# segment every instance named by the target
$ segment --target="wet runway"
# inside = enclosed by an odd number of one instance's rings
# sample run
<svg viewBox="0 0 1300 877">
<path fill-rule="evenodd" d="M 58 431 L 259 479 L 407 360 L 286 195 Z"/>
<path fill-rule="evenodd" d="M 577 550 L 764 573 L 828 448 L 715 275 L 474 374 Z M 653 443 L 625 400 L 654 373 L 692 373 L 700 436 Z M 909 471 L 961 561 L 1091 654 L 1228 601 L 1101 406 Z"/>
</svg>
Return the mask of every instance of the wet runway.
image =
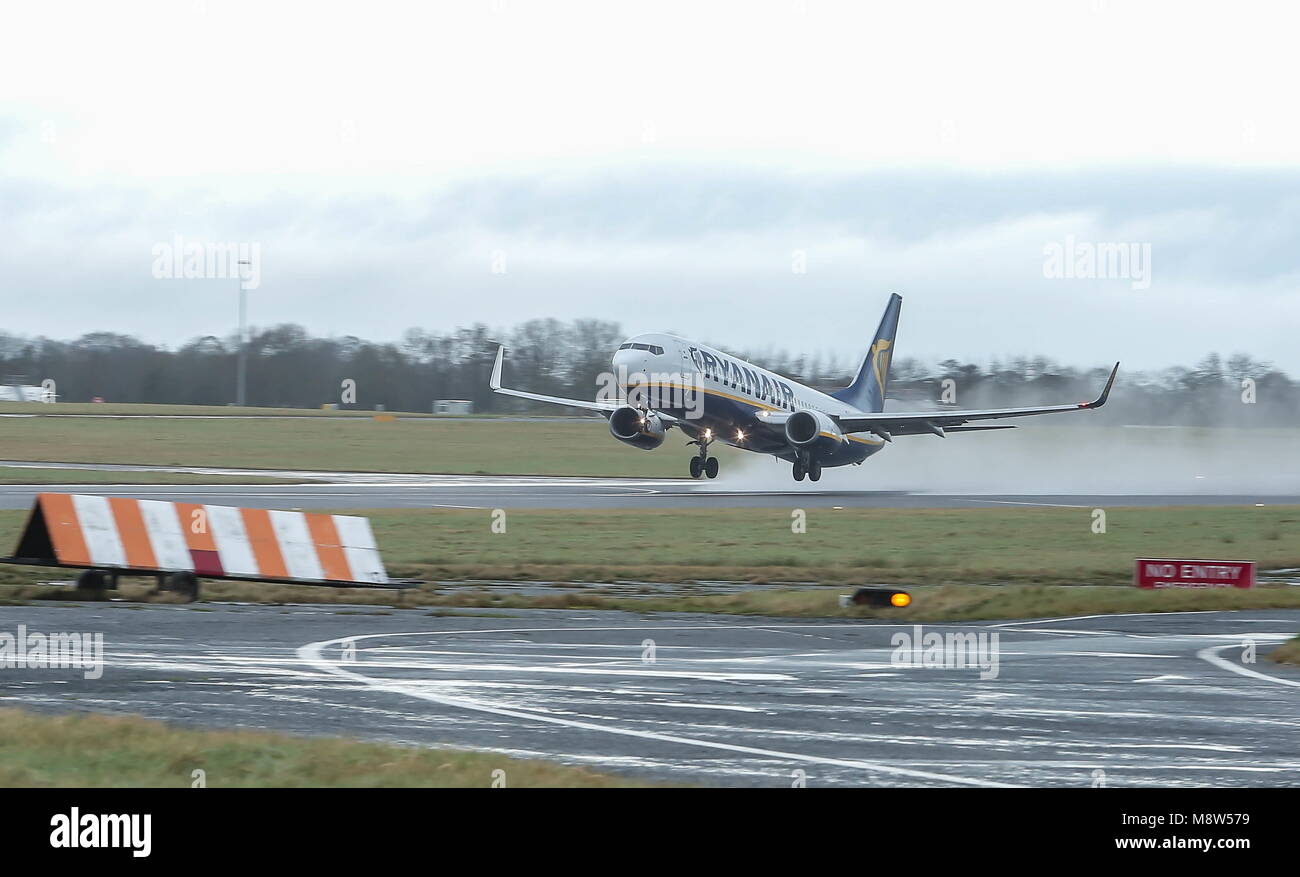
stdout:
<svg viewBox="0 0 1300 877">
<path fill-rule="evenodd" d="M 454 616 L 336 606 L 262 606 L 206 604 L 203 611 L 168 605 L 91 604 L 78 609 L 50 606 L 0 607 L 0 631 L 103 631 L 107 647 L 103 677 L 92 680 L 73 670 L 8 670 L 0 675 L 0 703 L 49 711 L 88 710 L 136 713 L 193 726 L 245 727 L 465 748 L 563 761 L 655 780 L 733 786 L 1178 786 L 1293 786 L 1300 782 L 1300 669 L 1242 661 L 1244 643 L 1253 639 L 1261 653 L 1300 629 L 1300 611 L 1212 612 L 923 626 L 845 620 L 770 620 L 716 616 L 550 611 Z M 970 634 L 984 645 L 979 667 L 952 661 L 955 640 L 933 653 L 925 634 Z"/>
<path fill-rule="evenodd" d="M 930 508 L 1029 507 L 1110 508 L 1126 506 L 1300 504 L 1300 496 L 1238 493 L 1218 495 L 1178 494 L 1129 495 L 943 494 L 837 489 L 830 485 L 790 482 L 789 489 L 757 490 L 731 488 L 725 477 L 714 482 L 672 479 L 448 475 L 251 470 L 208 467 L 166 467 L 16 462 L 0 461 L 0 467 L 57 468 L 106 472 L 169 472 L 210 475 L 303 479 L 302 484 L 196 485 L 132 485 L 82 484 L 0 485 L 0 508 L 14 509 L 29 508 L 35 495 L 42 491 L 120 495 L 176 501 L 292 509 L 430 508 L 507 509 L 532 508 L 589 509 L 624 508 L 769 508 L 818 507 Z"/>
</svg>

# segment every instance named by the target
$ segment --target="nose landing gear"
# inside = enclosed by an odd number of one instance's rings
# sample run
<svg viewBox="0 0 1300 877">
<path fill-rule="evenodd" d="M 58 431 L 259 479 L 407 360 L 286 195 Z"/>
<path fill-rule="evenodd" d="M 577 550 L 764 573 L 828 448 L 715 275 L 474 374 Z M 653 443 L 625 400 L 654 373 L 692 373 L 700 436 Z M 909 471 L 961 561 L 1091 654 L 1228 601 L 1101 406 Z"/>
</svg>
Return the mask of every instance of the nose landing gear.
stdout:
<svg viewBox="0 0 1300 877">
<path fill-rule="evenodd" d="M 690 459 L 689 470 L 691 477 L 697 479 L 704 475 L 711 479 L 716 478 L 719 472 L 719 460 L 715 457 L 709 457 L 707 450 L 708 446 L 713 440 L 711 431 L 705 430 L 700 438 L 687 442 L 688 445 L 699 445 L 699 453 Z"/>
</svg>

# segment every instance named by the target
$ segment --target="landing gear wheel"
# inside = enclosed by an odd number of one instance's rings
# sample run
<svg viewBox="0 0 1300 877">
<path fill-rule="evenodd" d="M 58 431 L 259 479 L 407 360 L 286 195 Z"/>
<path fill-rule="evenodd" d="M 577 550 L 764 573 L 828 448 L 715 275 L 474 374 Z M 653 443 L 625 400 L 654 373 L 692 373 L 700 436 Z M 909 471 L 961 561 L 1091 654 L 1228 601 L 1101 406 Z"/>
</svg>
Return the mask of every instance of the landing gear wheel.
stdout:
<svg viewBox="0 0 1300 877">
<path fill-rule="evenodd" d="M 165 590 L 174 593 L 186 602 L 193 602 L 199 598 L 199 579 L 191 572 L 176 572 L 167 576 Z"/>
<path fill-rule="evenodd" d="M 796 461 L 793 465 L 793 476 L 795 481 L 803 481 L 805 474 L 804 464 L 800 461 Z"/>
<path fill-rule="evenodd" d="M 699 446 L 699 453 L 690 460 L 690 474 L 692 478 L 699 478 L 703 474 L 710 478 L 715 478 L 718 473 L 719 464 L 717 460 L 708 456 L 707 448 L 714 440 L 710 430 L 705 430 L 695 439 L 686 444 Z"/>
<path fill-rule="evenodd" d="M 75 584 L 76 589 L 91 592 L 99 597 L 105 596 L 109 585 L 108 576 L 103 570 L 87 569 L 78 574 Z"/>
<path fill-rule="evenodd" d="M 809 480 L 815 482 L 819 481 L 822 473 L 822 467 L 819 461 L 815 459 L 809 462 L 807 473 Z"/>
</svg>

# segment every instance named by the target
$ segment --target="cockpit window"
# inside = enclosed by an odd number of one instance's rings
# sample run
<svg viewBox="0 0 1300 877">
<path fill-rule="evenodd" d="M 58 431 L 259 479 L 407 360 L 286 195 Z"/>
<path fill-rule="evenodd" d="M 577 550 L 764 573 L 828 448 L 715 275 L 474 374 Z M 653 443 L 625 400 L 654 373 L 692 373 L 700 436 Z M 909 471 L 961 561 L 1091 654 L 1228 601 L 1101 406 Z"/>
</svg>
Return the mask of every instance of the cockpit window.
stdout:
<svg viewBox="0 0 1300 877">
<path fill-rule="evenodd" d="M 664 351 L 661 346 L 653 345 L 648 345 L 648 350 L 654 355 L 662 355 Z"/>
<path fill-rule="evenodd" d="M 661 355 L 665 352 L 662 346 L 640 343 L 628 342 L 620 345 L 619 350 L 634 349 L 650 352 L 654 355 Z"/>
</svg>

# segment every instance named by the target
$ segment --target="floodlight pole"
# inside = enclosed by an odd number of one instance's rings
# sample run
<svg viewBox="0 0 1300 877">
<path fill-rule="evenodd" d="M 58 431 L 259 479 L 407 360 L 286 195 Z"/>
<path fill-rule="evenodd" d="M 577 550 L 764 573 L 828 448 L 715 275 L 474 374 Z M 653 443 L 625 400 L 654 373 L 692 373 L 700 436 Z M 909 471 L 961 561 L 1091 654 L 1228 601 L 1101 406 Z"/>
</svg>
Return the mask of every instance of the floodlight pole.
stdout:
<svg viewBox="0 0 1300 877">
<path fill-rule="evenodd" d="M 246 406 L 247 343 L 246 336 L 246 290 L 244 284 L 244 274 L 243 267 L 251 264 L 250 260 L 239 260 L 237 273 L 239 284 L 239 342 L 237 368 L 236 406 Z"/>
</svg>

